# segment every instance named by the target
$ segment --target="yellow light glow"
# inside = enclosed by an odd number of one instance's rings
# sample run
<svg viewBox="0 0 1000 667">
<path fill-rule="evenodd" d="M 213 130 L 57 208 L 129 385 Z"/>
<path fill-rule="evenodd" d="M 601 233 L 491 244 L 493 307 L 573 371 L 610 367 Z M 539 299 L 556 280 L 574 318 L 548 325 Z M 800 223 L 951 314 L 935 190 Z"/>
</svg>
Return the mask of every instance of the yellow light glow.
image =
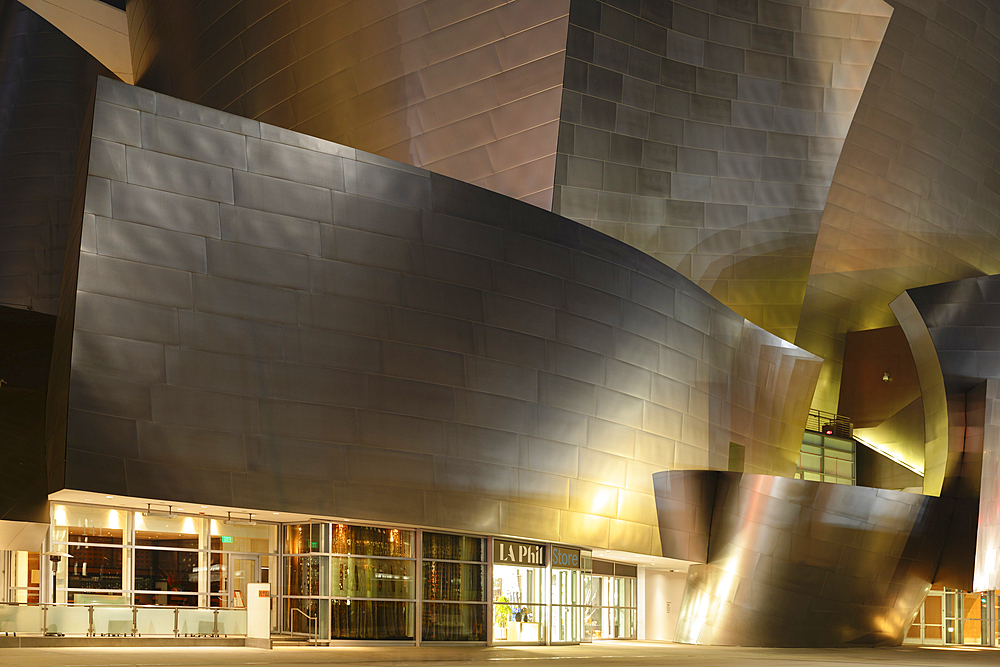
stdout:
<svg viewBox="0 0 1000 667">
<path fill-rule="evenodd" d="M 120 525 L 119 512 L 115 510 L 110 510 L 108 517 L 108 527 L 112 529 L 119 529 L 122 527 Z"/>
<path fill-rule="evenodd" d="M 183 522 L 181 532 L 187 534 L 196 534 L 196 530 L 193 521 L 192 517 L 186 517 Z"/>
<path fill-rule="evenodd" d="M 68 526 L 67 521 L 66 510 L 65 506 L 56 506 L 54 513 L 54 518 L 56 526 Z"/>
</svg>

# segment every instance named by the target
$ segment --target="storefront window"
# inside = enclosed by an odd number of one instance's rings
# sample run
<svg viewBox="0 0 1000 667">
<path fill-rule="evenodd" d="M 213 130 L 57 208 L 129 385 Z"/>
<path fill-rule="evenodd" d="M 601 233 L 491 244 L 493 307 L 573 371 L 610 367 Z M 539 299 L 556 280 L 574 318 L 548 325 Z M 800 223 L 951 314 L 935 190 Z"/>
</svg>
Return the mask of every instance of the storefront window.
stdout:
<svg viewBox="0 0 1000 667">
<path fill-rule="evenodd" d="M 253 526 L 234 524 L 228 524 L 223 521 L 210 520 L 210 548 L 215 551 L 250 553 L 267 553 L 273 550 L 272 545 L 276 543 L 277 526 L 264 524 L 260 524 Z M 314 537 L 311 530 L 308 534 L 311 543 Z M 308 551 L 317 551 L 316 548 L 295 553 L 304 553 Z"/>
<path fill-rule="evenodd" d="M 556 643 L 571 643 L 589 641 L 591 637 L 585 628 L 586 620 L 590 613 L 591 567 L 590 552 L 556 546 L 552 546 L 551 594 L 552 605 L 551 642 Z"/>
<path fill-rule="evenodd" d="M 359 555 L 408 558 L 413 556 L 412 542 L 413 536 L 412 532 L 397 529 L 333 524 L 332 548 L 330 552 L 337 554 Z"/>
<path fill-rule="evenodd" d="M 370 600 L 333 600 L 331 615 L 332 628 L 331 637 L 342 639 L 409 640 L 414 639 L 413 603 Z"/>
<path fill-rule="evenodd" d="M 95 507 L 86 507 L 71 505 L 54 505 L 53 510 L 53 519 L 52 542 L 60 542 L 97 543 L 123 545 L 126 531 L 127 513 L 119 510 Z"/>
<path fill-rule="evenodd" d="M 277 529 L 276 525 L 237 526 L 199 516 L 151 516 L 147 513 L 100 507 L 59 504 L 52 507 L 52 550 L 66 553 L 70 558 L 62 558 L 56 568 L 56 601 L 83 604 L 128 604 L 180 606 L 238 606 L 241 601 L 235 598 L 237 590 L 244 598 L 247 584 L 260 581 L 272 563 L 268 555 L 277 551 Z M 41 580 L 47 567 L 41 567 L 35 577 Z M 268 568 L 258 566 L 264 560 Z"/>
<path fill-rule="evenodd" d="M 57 569 L 57 586 L 61 588 L 91 590 L 123 590 L 123 561 L 125 552 L 123 548 L 71 544 L 66 548 L 70 558 L 62 558 Z"/>
<path fill-rule="evenodd" d="M 327 543 L 329 524 L 300 524 L 284 526 L 285 536 L 285 554 L 321 553 L 328 552 Z"/>
<path fill-rule="evenodd" d="M 285 580 L 284 594 L 292 596 L 319 596 L 321 588 L 322 567 L 329 559 L 319 556 L 287 556 L 285 560 Z"/>
<path fill-rule="evenodd" d="M 135 545 L 142 546 L 160 547 L 171 549 L 189 549 L 196 550 L 204 546 L 200 544 L 200 536 L 204 528 L 204 519 L 193 517 L 152 517 L 136 512 L 134 516 L 135 526 Z"/>
<path fill-rule="evenodd" d="M 413 552 L 414 532 L 399 529 L 332 524 L 304 524 L 285 527 L 285 594 L 307 598 L 289 602 L 284 611 L 283 627 L 289 632 L 304 632 L 305 614 L 320 619 L 320 636 L 335 639 L 413 639 L 415 635 L 416 560 Z"/>
<path fill-rule="evenodd" d="M 423 603 L 422 624 L 422 638 L 426 641 L 486 641 L 485 615 L 486 610 L 485 597 L 486 566 L 484 562 L 485 540 L 477 537 L 426 532 L 422 536 L 423 571 L 422 596 Z"/>
<path fill-rule="evenodd" d="M 332 580 L 334 597 L 387 598 L 413 599 L 415 595 L 414 569 L 416 564 L 411 560 L 399 560 L 364 558 L 332 557 Z"/>
<path fill-rule="evenodd" d="M 3 569 L 8 575 L 7 583 L 8 587 L 6 599 L 11 602 L 26 604 L 36 604 L 40 603 L 41 557 L 39 552 L 10 551 L 0 553 L 0 557 L 7 558 Z"/>
<path fill-rule="evenodd" d="M 493 566 L 493 642 L 498 643 L 521 643 L 536 644 L 545 642 L 548 624 L 544 580 L 546 574 L 545 565 L 545 547 L 495 539 L 494 543 Z"/>
<path fill-rule="evenodd" d="M 424 603 L 423 608 L 423 630 L 422 639 L 426 641 L 485 641 L 485 605 L 473 604 Z"/>
</svg>

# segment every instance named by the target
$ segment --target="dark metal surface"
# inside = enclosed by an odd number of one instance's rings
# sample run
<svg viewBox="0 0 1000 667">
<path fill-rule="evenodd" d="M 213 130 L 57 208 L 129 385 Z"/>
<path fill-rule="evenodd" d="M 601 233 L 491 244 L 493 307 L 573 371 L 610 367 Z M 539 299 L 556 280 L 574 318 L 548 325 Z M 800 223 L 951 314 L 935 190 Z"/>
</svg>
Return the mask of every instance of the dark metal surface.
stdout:
<svg viewBox="0 0 1000 667">
<path fill-rule="evenodd" d="M 731 441 L 745 446 L 747 470 L 792 474 L 819 360 L 744 320 L 669 267 L 592 229 L 505 196 L 348 148 L 209 110 L 135 87 L 101 80 L 93 125 L 105 128 L 128 168 L 90 172 L 81 233 L 76 309 L 59 322 L 72 324 L 72 372 L 69 383 L 66 487 L 188 502 L 291 511 L 534 537 L 643 553 L 659 553 L 651 475 L 662 468 L 727 467 Z"/>
<path fill-rule="evenodd" d="M 21 306 L 56 315 L 70 213 L 70 203 L 84 120 L 98 74 L 112 76 L 109 71 L 69 38 L 16 1 L 4 0 L 0 5 L 0 202 L 3 213 L 0 223 L 0 304 Z"/>
<path fill-rule="evenodd" d="M 925 407 L 926 459 L 933 467 L 934 477 L 925 479 L 925 491 L 956 499 L 957 507 L 938 579 L 963 590 L 987 590 L 994 584 L 1000 585 L 1000 571 L 997 567 L 997 549 L 1000 544 L 1000 522 L 994 508 L 1000 498 L 998 486 L 997 443 L 994 421 L 995 383 L 1000 377 L 1000 337 L 995 335 L 1000 298 L 1000 276 L 986 276 L 908 290 L 891 303 L 906 335 L 916 364 Z"/>
<path fill-rule="evenodd" d="M 48 524 L 47 488 L 44 435 L 46 390 L 55 324 L 55 316 L 0 306 L 0 456 L 4 463 L 0 470 L 0 521 L 20 521 Z"/>
<path fill-rule="evenodd" d="M 934 578 L 954 501 L 909 493 L 759 475 L 712 471 L 674 471 L 655 474 L 654 482 L 664 556 L 692 557 L 678 536 L 687 533 L 689 543 L 708 543 L 704 564 L 691 566 L 674 640 L 686 643 L 755 646 L 800 646 L 899 645 Z M 690 504 L 701 501 L 700 512 L 712 512 L 710 530 L 704 521 L 692 522 Z M 716 489 L 712 497 L 691 489 Z"/>
</svg>

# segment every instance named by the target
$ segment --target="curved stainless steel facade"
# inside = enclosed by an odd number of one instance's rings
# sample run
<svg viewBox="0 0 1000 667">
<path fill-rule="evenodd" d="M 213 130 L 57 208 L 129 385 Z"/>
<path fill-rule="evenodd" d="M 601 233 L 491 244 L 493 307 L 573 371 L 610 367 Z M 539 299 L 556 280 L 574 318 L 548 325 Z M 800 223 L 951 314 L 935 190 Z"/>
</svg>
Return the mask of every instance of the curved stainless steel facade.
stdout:
<svg viewBox="0 0 1000 667">
<path fill-rule="evenodd" d="M 892 11 L 884 2 L 785 3 L 771 1 L 699 3 L 687 2 L 574 0 L 571 15 L 554 211 L 591 225 L 660 259 L 745 316 L 786 340 L 794 340 L 824 206 L 845 137 Z"/>
<path fill-rule="evenodd" d="M 674 640 L 686 643 L 757 646 L 810 646 L 899 645 L 934 579 L 954 501 L 902 492 L 758 475 L 708 471 L 672 471 L 653 476 L 664 554 L 704 562 L 690 567 Z"/>
<path fill-rule="evenodd" d="M 0 100 L 0 205 L 3 209 L 3 232 L 0 236 L 0 301 L 3 305 L 25 307 L 52 315 L 56 314 L 70 214 L 73 187 L 84 122 L 98 75 L 113 76 L 106 68 L 65 35 L 16 1 L 0 1 L 0 78 L 3 84 Z"/>
<path fill-rule="evenodd" d="M 796 343 L 827 359 L 816 401 L 825 406 L 835 405 L 843 346 L 843 332 L 894 325 L 888 303 L 905 289 L 1000 271 L 1000 174 L 996 160 L 1000 142 L 992 111 L 1000 101 L 1000 69 L 994 56 L 1000 46 L 1000 14 L 995 3 L 976 0 L 958 6 L 941 1 L 915 3 L 892 0 L 893 13 L 835 174 L 817 242 Z"/>
<path fill-rule="evenodd" d="M 657 469 L 726 467 L 731 441 L 746 446 L 746 469 L 792 474 L 819 360 L 747 322 L 661 263 L 592 229 L 498 194 L 348 148 L 102 79 L 94 119 L 124 160 L 90 163 L 73 326 L 66 460 L 66 488 L 405 523 L 542 538 L 649 554 L 659 552 L 651 478 Z"/>
<path fill-rule="evenodd" d="M 452 0 L 383 3 L 366 0 L 315 2 L 307 0 L 239 0 L 231 3 L 214 0 L 134 0 L 127 5 L 134 71 L 139 85 L 208 106 L 347 145 L 470 182 L 550 209 L 551 204 L 569 0 L 519 0 L 515 2 Z"/>
<path fill-rule="evenodd" d="M 995 313 L 1000 304 L 1000 276 L 988 276 L 907 290 L 891 304 L 905 331 L 917 366 L 921 389 L 925 398 L 925 430 L 934 437 L 927 437 L 927 459 L 934 464 L 933 486 L 925 491 L 956 499 L 957 505 L 939 578 L 962 590 L 986 590 L 1000 581 L 996 555 L 1000 540 L 1000 522 L 994 509 L 1000 496 L 996 416 L 997 384 L 1000 379 L 1000 343 L 995 334 Z"/>
<path fill-rule="evenodd" d="M 139 83 L 186 99 L 380 153 L 524 199 L 602 230 L 662 260 L 758 325 L 825 358 L 815 407 L 836 412 L 846 332 L 894 325 L 888 302 L 906 288 L 999 271 L 997 154 L 1000 144 L 991 115 L 996 107 L 1000 68 L 992 54 L 1000 47 L 1000 13 L 986 1 L 972 0 L 957 8 L 946 2 L 826 1 L 821 7 L 765 0 L 701 3 L 652 0 L 541 2 L 413 2 L 402 7 L 363 2 L 163 3 L 134 0 L 128 4 L 134 64 Z"/>
</svg>

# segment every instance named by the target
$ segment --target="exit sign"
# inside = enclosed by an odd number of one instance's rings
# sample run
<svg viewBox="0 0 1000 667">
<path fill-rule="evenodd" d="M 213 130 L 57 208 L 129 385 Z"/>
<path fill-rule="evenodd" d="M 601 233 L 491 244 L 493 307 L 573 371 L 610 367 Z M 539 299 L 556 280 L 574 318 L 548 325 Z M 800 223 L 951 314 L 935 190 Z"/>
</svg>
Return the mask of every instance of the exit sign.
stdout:
<svg viewBox="0 0 1000 667">
<path fill-rule="evenodd" d="M 221 536 L 221 539 L 222 543 L 231 543 L 234 541 L 233 540 L 232 536 Z"/>
</svg>

